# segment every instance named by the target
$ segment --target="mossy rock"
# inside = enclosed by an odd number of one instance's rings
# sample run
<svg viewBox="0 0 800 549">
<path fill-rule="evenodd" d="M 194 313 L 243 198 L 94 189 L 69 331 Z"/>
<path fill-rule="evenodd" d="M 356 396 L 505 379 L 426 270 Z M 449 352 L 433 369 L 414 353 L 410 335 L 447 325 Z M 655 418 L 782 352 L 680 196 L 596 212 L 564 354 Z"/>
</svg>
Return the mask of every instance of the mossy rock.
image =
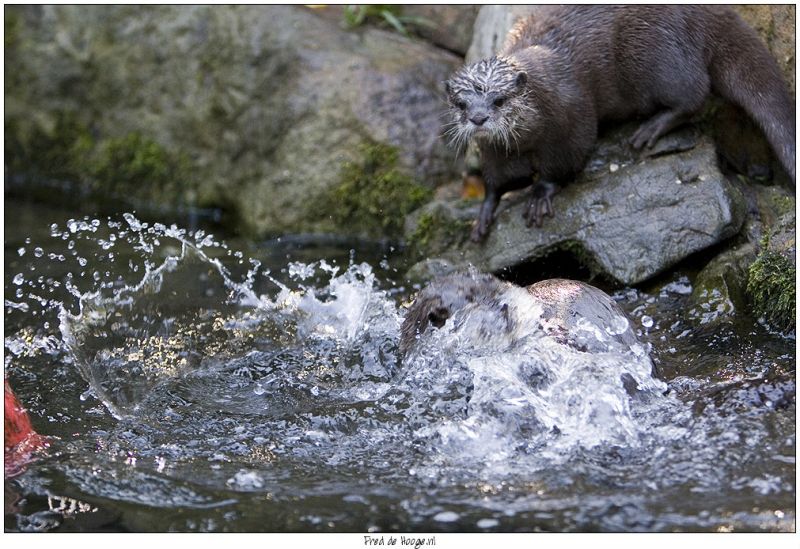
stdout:
<svg viewBox="0 0 800 549">
<path fill-rule="evenodd" d="M 106 210 L 152 207 L 160 211 L 186 206 L 221 209 L 225 226 L 251 238 L 320 231 L 385 237 L 400 231 L 404 215 L 428 199 L 427 189 L 404 184 L 411 178 L 432 188 L 452 179 L 460 171 L 454 153 L 440 138 L 441 83 L 463 60 L 423 42 L 371 27 L 352 33 L 314 11 L 300 6 L 98 6 L 32 5 L 5 8 L 6 173 L 15 193 L 28 196 L 66 181 L 78 181 L 81 192 L 91 201 L 119 195 L 107 204 Z M 74 133 L 92 137 L 90 151 L 74 154 L 60 129 L 53 134 L 55 112 L 70 111 L 84 127 Z M 357 148 L 364 141 L 398 146 L 399 162 L 392 169 L 393 158 L 383 158 L 372 175 L 356 176 L 370 162 Z M 341 176 L 351 182 L 319 208 L 318 196 L 335 183 L 345 160 L 353 160 L 354 168 Z M 62 196 L 45 192 L 42 199 L 60 203 Z M 49 160 L 45 155 L 76 160 L 78 164 Z M 34 170 L 51 181 L 31 181 Z"/>
<path fill-rule="evenodd" d="M 86 176 L 86 162 L 95 146 L 95 141 L 88 126 L 81 121 L 75 113 L 68 111 L 60 111 L 53 113 L 41 113 L 37 116 L 27 117 L 8 117 L 5 122 L 5 160 L 7 169 L 13 174 L 23 174 L 38 178 L 63 180 L 76 182 Z"/>
<path fill-rule="evenodd" d="M 691 301 L 693 306 L 689 313 L 691 317 L 698 320 L 703 324 L 713 321 L 732 320 L 737 311 L 747 311 L 746 287 L 748 279 L 748 270 L 756 258 L 755 247 L 748 242 L 738 247 L 725 251 L 713 259 L 699 272 L 694 281 Z"/>
<path fill-rule="evenodd" d="M 8 49 L 12 47 L 17 43 L 22 25 L 19 14 L 14 11 L 10 11 L 6 8 L 4 16 L 4 48 Z"/>
<path fill-rule="evenodd" d="M 771 233 L 764 237 L 760 254 L 749 270 L 747 292 L 752 301 L 754 313 L 763 318 L 772 326 L 783 331 L 793 330 L 796 325 L 796 265 L 794 260 L 796 248 L 795 231 L 795 218 L 793 213 L 788 213 L 781 218 Z"/>
<path fill-rule="evenodd" d="M 28 180 L 50 182 L 64 182 L 94 190 L 101 196 L 118 197 L 124 201 L 131 198 L 162 204 L 168 203 L 175 204 L 189 202 L 180 192 L 190 186 L 194 172 L 188 157 L 180 152 L 172 151 L 139 132 L 106 138 L 97 138 L 89 126 L 73 111 L 63 110 L 28 118 L 13 116 L 5 120 L 5 154 L 7 171 L 12 175 L 21 176 Z"/>
<path fill-rule="evenodd" d="M 419 184 L 413 178 L 398 167 L 399 152 L 397 148 L 382 143 L 366 142 L 359 147 L 357 160 L 345 163 L 334 186 L 321 194 L 314 207 L 329 211 L 329 217 L 336 231 L 374 238 L 398 238 L 402 233 L 405 217 L 430 199 L 432 195 L 432 190 Z"/>
<path fill-rule="evenodd" d="M 182 154 L 169 151 L 153 140 L 137 132 L 133 132 L 124 136 L 106 140 L 99 145 L 88 166 L 88 172 L 100 188 L 109 190 L 115 194 L 126 194 L 158 202 L 175 201 L 180 195 L 179 189 L 186 184 L 191 177 L 189 160 Z"/>
<path fill-rule="evenodd" d="M 468 237 L 473 220 L 469 218 L 459 217 L 456 212 L 445 203 L 437 201 L 429 204 L 409 216 L 406 227 L 406 237 L 409 250 L 412 254 L 419 258 L 441 253 L 454 246 L 462 244 Z"/>
</svg>

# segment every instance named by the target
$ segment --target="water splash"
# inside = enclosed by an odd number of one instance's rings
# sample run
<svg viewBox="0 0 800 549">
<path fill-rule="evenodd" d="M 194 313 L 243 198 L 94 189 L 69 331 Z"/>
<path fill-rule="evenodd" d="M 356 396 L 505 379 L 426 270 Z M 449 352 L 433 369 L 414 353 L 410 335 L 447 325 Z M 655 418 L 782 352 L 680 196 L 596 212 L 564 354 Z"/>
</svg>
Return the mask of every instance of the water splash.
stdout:
<svg viewBox="0 0 800 549">
<path fill-rule="evenodd" d="M 520 465 L 514 456 L 534 456 L 525 465 L 538 470 L 548 459 L 564 463 L 575 449 L 608 445 L 639 446 L 641 436 L 650 426 L 634 413 L 641 402 L 663 399 L 666 385 L 652 377 L 652 365 L 644 345 L 622 346 L 609 337 L 627 331 L 627 322 L 622 316 L 609 326 L 597 326 L 584 318 L 575 324 L 566 338 L 580 345 L 571 346 L 540 329 L 547 321 L 526 292 L 509 289 L 503 299 L 512 313 L 522 317 L 513 333 L 499 330 L 487 334 L 485 318 L 497 308 L 474 305 L 458 312 L 439 329 L 420 340 L 404 366 L 404 386 L 412 394 L 434 396 L 434 402 L 420 406 L 448 411 L 439 423 L 429 423 L 420 427 L 416 436 L 437 439 L 440 451 L 464 463 L 486 463 L 489 474 L 508 473 Z M 636 389 L 634 396 L 624 380 L 631 380 Z"/>
<path fill-rule="evenodd" d="M 787 494 L 785 471 L 795 465 L 776 458 L 780 472 L 736 470 L 741 460 L 754 460 L 770 436 L 758 411 L 727 417 L 724 405 L 763 398 L 746 387 L 700 416 L 691 407 L 707 385 L 694 379 L 665 384 L 653 377 L 648 344 L 616 345 L 616 335 L 644 326 L 644 335 L 659 334 L 664 321 L 651 307 L 637 312 L 632 326 L 623 317 L 601 326 L 579 320 L 569 337 L 592 352 L 580 351 L 535 329 L 509 334 L 488 333 L 473 314 L 454 315 L 402 363 L 396 349 L 403 312 L 368 264 L 290 263 L 281 277 L 205 233 L 146 223 L 128 214 L 121 221 L 70 220 L 64 228 L 50 228 L 57 246 L 27 244 L 24 258 L 39 262 L 9 277 L 15 297 L 6 300 L 6 317 L 38 315 L 51 330 L 19 330 L 6 338 L 6 368 L 34 353 L 67 359 L 86 381 L 83 400 L 99 399 L 117 420 L 108 430 L 86 434 L 93 450 L 75 449 L 63 473 L 84 492 L 146 505 L 209 508 L 230 505 L 230 492 L 267 494 L 276 501 L 344 494 L 353 502 L 373 501 L 379 492 L 416 520 L 427 516 L 433 525 L 451 520 L 479 521 L 491 528 L 513 516 L 567 509 L 575 524 L 596 524 L 593 512 L 612 530 L 618 517 L 600 511 L 608 502 L 606 486 L 646 485 L 655 493 L 679 492 L 684 485 L 706 495 L 726 485 L 738 493 Z M 571 507 L 574 487 L 592 495 L 583 511 Z M 794 439 L 770 450 L 781 459 L 793 455 Z M 440 508 L 454 491 L 467 503 L 455 510 Z M 541 311 L 526 308 L 524 326 L 537 327 Z M 633 519 L 644 514 L 649 500 L 640 493 Z M 686 295 L 682 284 L 671 294 Z"/>
</svg>

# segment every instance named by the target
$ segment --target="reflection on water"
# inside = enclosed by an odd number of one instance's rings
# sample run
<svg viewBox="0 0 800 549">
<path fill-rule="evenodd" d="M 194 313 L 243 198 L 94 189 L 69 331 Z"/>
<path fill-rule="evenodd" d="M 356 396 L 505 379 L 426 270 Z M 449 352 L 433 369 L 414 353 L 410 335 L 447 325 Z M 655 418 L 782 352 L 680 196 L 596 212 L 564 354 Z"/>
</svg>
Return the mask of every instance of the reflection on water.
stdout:
<svg viewBox="0 0 800 549">
<path fill-rule="evenodd" d="M 347 250 L 311 259 L 255 250 L 242 253 L 205 233 L 143 222 L 128 214 L 119 219 L 75 219 L 53 223 L 43 237 L 30 237 L 27 226 L 6 237 L 6 371 L 40 431 L 53 437 L 51 452 L 6 486 L 26 495 L 29 503 L 5 515 L 7 530 L 77 529 L 238 531 L 713 530 L 792 530 L 795 526 L 794 344 L 757 326 L 718 325 L 713 332 L 681 316 L 690 282 L 679 278 L 652 295 L 630 289 L 614 296 L 632 315 L 643 342 L 630 348 L 583 353 L 532 329 L 525 337 L 477 345 L 469 316 L 453 316 L 401 362 L 398 351 L 399 328 L 412 288 L 399 285 L 394 257 L 377 254 L 360 263 Z M 629 394 L 620 379 L 623 372 L 636 380 L 639 390 Z M 75 513 L 43 503 L 48 499 L 75 503 Z M 596 326 L 580 325 L 584 338 L 600 336 Z M 651 377 L 653 362 L 665 373 L 666 382 Z"/>
</svg>

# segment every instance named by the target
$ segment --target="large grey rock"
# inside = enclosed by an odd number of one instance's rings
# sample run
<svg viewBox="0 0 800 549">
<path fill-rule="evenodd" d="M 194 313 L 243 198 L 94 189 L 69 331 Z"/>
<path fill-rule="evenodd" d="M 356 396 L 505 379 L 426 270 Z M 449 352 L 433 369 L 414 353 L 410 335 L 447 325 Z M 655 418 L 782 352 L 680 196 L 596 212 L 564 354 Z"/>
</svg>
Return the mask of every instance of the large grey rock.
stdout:
<svg viewBox="0 0 800 549">
<path fill-rule="evenodd" d="M 69 111 L 99 142 L 138 133 L 189 162 L 191 175 L 177 186 L 178 202 L 204 206 L 222 206 L 250 234 L 314 230 L 327 217 L 311 199 L 334 183 L 344 162 L 357 161 L 359 145 L 372 142 L 389 144 L 400 148 L 400 167 L 431 188 L 456 174 L 454 155 L 441 140 L 442 81 L 461 63 L 458 57 L 417 40 L 409 40 L 393 32 L 370 28 L 346 31 L 336 22 L 298 6 L 205 6 L 39 6 L 6 10 L 6 65 L 6 125 L 24 136 L 34 130 L 51 131 L 58 112 Z M 130 192 L 148 196 L 142 188 L 131 188 Z"/>
<path fill-rule="evenodd" d="M 522 5 L 485 5 L 480 10 L 475 21 L 472 39 L 466 57 L 466 62 L 470 63 L 485 58 L 493 56 L 503 45 L 507 34 L 517 20 L 529 14 L 532 8 Z"/>
<path fill-rule="evenodd" d="M 415 33 L 439 46 L 461 55 L 466 54 L 472 40 L 474 23 L 481 6 L 477 5 L 445 5 L 412 4 L 403 6 L 402 15 L 425 19 L 431 25 L 417 25 L 413 27 Z"/>
<path fill-rule="evenodd" d="M 599 145 L 587 168 L 575 183 L 569 185 L 554 198 L 555 217 L 545 219 L 544 226 L 527 228 L 522 218 L 530 190 L 507 194 L 501 201 L 488 237 L 482 244 L 474 244 L 468 240 L 468 229 L 462 229 L 460 238 L 453 239 L 453 229 L 477 218 L 479 203 L 451 203 L 446 207 L 431 205 L 414 216 L 406 229 L 411 243 L 425 242 L 423 251 L 430 259 L 412 269 L 412 275 L 425 277 L 427 265 L 434 265 L 438 273 L 472 264 L 480 270 L 494 272 L 543 257 L 558 249 L 571 250 L 584 262 L 626 285 L 639 283 L 667 269 L 690 255 L 735 235 L 741 227 L 745 216 L 745 203 L 742 194 L 723 177 L 717 166 L 713 146 L 708 139 L 688 130 L 668 135 L 658 143 L 648 159 L 638 159 L 625 147 L 618 145 L 629 132 L 629 127 L 606 137 Z"/>
</svg>

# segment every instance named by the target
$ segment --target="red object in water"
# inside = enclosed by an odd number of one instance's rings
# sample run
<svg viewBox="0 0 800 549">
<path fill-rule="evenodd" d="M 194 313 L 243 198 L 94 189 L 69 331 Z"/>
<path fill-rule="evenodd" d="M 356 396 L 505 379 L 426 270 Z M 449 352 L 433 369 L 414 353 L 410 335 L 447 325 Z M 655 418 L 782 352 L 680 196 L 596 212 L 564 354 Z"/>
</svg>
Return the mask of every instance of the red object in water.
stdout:
<svg viewBox="0 0 800 549">
<path fill-rule="evenodd" d="M 20 404 L 7 381 L 4 384 L 4 425 L 5 465 L 4 469 L 5 477 L 11 477 L 20 474 L 31 460 L 33 453 L 37 450 L 48 446 L 47 438 L 41 436 L 34 431 L 27 413 Z"/>
</svg>

